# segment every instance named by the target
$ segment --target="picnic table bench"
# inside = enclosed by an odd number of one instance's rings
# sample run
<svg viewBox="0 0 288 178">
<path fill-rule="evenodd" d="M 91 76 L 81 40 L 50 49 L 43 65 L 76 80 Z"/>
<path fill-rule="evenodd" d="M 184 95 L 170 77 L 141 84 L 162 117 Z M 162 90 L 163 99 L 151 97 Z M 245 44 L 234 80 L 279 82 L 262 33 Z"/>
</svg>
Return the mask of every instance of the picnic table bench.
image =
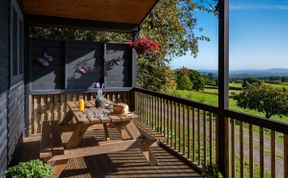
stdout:
<svg viewBox="0 0 288 178">
<path fill-rule="evenodd" d="M 78 110 L 78 104 L 75 102 L 67 102 L 69 111 L 60 124 L 58 121 L 44 121 L 42 127 L 42 135 L 40 157 L 41 158 L 53 167 L 53 176 L 58 178 L 64 169 L 69 159 L 86 156 L 111 153 L 139 147 L 140 149 L 147 160 L 151 165 L 158 165 L 157 161 L 151 152 L 149 147 L 156 146 L 159 141 L 154 135 L 146 131 L 140 124 L 138 115 L 132 113 L 127 115 L 119 115 L 111 114 L 111 111 L 107 110 L 103 111 L 108 114 L 104 116 L 99 115 L 91 117 L 87 117 L 87 110 L 98 110 L 94 107 L 94 103 L 90 101 L 85 101 L 85 109 L 83 113 Z M 96 146 L 92 146 L 78 147 L 81 141 L 88 128 L 95 125 L 103 127 L 105 137 L 105 141 L 98 141 Z M 122 140 L 110 140 L 108 127 L 116 128 L 119 132 L 121 136 Z M 65 145 L 62 141 L 61 134 L 64 132 L 73 132 Z"/>
</svg>

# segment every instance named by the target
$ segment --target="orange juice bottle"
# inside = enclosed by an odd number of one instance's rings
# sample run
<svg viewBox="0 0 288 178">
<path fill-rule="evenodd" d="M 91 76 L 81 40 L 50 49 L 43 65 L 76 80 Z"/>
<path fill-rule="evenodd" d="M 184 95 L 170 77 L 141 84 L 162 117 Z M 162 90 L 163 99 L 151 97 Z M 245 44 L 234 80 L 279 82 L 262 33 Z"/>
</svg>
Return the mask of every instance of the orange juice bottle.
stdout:
<svg viewBox="0 0 288 178">
<path fill-rule="evenodd" d="M 83 112 L 84 110 L 84 99 L 79 99 L 79 103 L 78 107 L 79 111 Z"/>
</svg>

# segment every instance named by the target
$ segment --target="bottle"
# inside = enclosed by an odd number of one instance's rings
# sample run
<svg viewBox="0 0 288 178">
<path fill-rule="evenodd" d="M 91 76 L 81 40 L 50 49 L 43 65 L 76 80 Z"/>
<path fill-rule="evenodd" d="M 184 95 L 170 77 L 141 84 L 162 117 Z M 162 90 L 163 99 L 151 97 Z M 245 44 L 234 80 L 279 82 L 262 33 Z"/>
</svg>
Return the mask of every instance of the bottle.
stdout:
<svg viewBox="0 0 288 178">
<path fill-rule="evenodd" d="M 80 112 L 83 112 L 84 110 L 84 99 L 79 99 L 79 103 L 78 108 Z"/>
</svg>

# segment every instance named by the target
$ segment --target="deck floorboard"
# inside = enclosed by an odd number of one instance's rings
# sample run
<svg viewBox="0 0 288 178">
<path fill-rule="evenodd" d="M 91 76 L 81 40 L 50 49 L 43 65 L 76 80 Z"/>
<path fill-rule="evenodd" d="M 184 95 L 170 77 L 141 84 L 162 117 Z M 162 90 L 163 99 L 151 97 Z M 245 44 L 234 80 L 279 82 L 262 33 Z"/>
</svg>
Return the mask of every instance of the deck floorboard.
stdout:
<svg viewBox="0 0 288 178">
<path fill-rule="evenodd" d="M 194 170 L 179 159 L 161 147 L 155 147 L 151 150 L 160 164 L 156 166 L 149 165 L 147 161 L 139 149 L 133 149 L 115 153 L 84 157 L 74 159 L 70 159 L 64 171 L 62 172 L 61 177 L 86 178 L 118 178 L 123 177 L 127 178 L 132 177 L 173 177 L 177 178 L 188 177 L 201 177 Z M 39 158 L 40 137 L 30 137 L 25 139 L 20 160 L 23 161 Z M 100 130 L 94 130 L 92 127 L 84 136 L 84 140 L 80 145 L 95 143 L 93 140 L 101 141 L 104 137 L 104 131 Z M 111 138 L 118 139 L 117 131 L 111 130 L 112 135 Z"/>
</svg>

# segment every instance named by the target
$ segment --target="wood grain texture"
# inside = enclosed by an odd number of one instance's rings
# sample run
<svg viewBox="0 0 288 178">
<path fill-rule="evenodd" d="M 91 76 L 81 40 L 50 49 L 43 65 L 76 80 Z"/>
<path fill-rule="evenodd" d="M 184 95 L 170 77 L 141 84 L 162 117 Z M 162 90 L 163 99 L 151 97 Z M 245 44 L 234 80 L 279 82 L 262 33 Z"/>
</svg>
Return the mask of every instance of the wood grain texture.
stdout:
<svg viewBox="0 0 288 178">
<path fill-rule="evenodd" d="M 19 139 L 24 130 L 24 122 L 25 124 L 24 117 L 24 104 L 25 106 L 24 99 L 24 84 L 25 83 L 21 82 L 12 87 L 9 91 L 8 96 L 8 147 L 8 157 L 9 161 L 11 159 Z"/>
<path fill-rule="evenodd" d="M 94 101 L 94 97 L 92 97 L 96 94 L 90 93 L 86 93 L 82 94 L 78 93 L 66 93 L 68 94 L 62 93 L 64 94 L 48 95 L 30 95 L 29 100 L 30 107 L 29 122 L 29 135 L 37 135 L 41 134 L 41 130 L 42 122 L 45 120 L 56 120 L 60 122 L 66 117 L 70 122 L 71 117 L 68 112 L 69 110 L 67 104 L 67 102 L 72 101 L 77 101 L 77 103 L 80 96 L 80 95 L 88 100 L 92 100 L 92 104 Z M 114 98 L 113 102 L 114 101 L 117 101 L 127 103 L 129 106 L 130 100 L 130 95 L 128 94 L 124 94 L 127 92 L 118 92 L 120 93 L 114 92 L 107 92 L 105 96 L 107 97 L 105 98 Z M 50 99 L 51 100 L 43 99 L 48 97 L 49 95 L 49 98 L 55 98 L 53 99 L 54 100 Z M 104 118 L 103 122 L 105 121 L 108 118 Z M 46 106 L 50 106 L 51 107 L 46 107 Z M 45 116 L 49 115 L 49 117 Z M 36 129 L 39 128 L 41 129 Z"/>
<path fill-rule="evenodd" d="M 1 73 L 0 78 L 1 83 L 0 88 L 0 143 L 1 141 L 0 148 L 0 178 L 2 174 L 3 176 L 5 169 L 6 171 L 8 161 L 7 158 L 8 146 L 7 148 L 8 140 L 8 136 L 7 121 L 8 112 L 7 108 L 8 100 L 7 102 L 8 92 L 7 92 L 9 80 L 8 75 L 9 77 L 8 69 L 9 59 L 8 55 L 9 43 L 9 32 L 8 34 L 9 28 L 8 24 L 9 16 L 9 2 L 11 2 L 7 0 L 3 0 L 0 3 L 0 56 L 0 63 L 1 61 L 0 69 Z"/>
<path fill-rule="evenodd" d="M 121 1 L 113 0 L 98 1 L 90 0 L 83 0 L 79 1 L 73 0 L 60 0 L 62 1 L 54 0 L 47 1 L 45 0 L 25 0 L 24 5 L 25 13 L 28 14 L 49 16 L 56 17 L 66 17 L 64 18 L 91 20 L 107 22 L 114 22 L 136 24 L 140 24 L 141 22 L 146 16 L 158 0 L 119 0 Z"/>
</svg>

